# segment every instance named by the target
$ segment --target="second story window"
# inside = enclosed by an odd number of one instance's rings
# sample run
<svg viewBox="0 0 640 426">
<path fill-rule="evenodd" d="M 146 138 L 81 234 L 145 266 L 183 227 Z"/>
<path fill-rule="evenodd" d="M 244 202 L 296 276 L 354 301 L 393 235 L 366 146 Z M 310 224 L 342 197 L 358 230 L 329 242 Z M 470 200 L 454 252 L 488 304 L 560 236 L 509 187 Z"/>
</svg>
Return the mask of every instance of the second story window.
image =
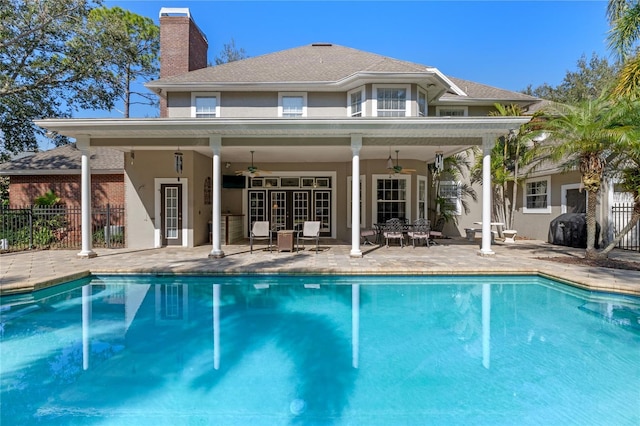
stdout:
<svg viewBox="0 0 640 426">
<path fill-rule="evenodd" d="M 467 107 L 447 107 L 441 106 L 443 107 L 437 107 L 436 110 L 437 115 L 443 117 L 463 117 L 468 115 L 468 111 Z"/>
<path fill-rule="evenodd" d="M 408 116 L 407 111 L 407 107 L 409 99 L 409 86 L 380 86 L 374 88 L 376 94 L 375 98 L 376 102 L 377 117 L 403 117 Z"/>
<path fill-rule="evenodd" d="M 417 107 L 418 105 L 418 115 L 419 117 L 423 117 L 427 116 L 427 100 L 426 93 L 420 90 L 418 92 Z"/>
<path fill-rule="evenodd" d="M 363 108 L 364 100 L 364 92 L 361 88 L 355 90 L 348 93 L 348 115 L 351 117 L 360 117 L 364 116 Z"/>
<path fill-rule="evenodd" d="M 198 118 L 214 118 L 219 116 L 219 95 L 212 93 L 205 93 L 201 94 L 192 94 L 192 116 Z"/>
<path fill-rule="evenodd" d="M 306 94 L 298 93 L 281 93 L 279 97 L 279 116 L 291 118 L 296 117 L 306 117 Z"/>
</svg>

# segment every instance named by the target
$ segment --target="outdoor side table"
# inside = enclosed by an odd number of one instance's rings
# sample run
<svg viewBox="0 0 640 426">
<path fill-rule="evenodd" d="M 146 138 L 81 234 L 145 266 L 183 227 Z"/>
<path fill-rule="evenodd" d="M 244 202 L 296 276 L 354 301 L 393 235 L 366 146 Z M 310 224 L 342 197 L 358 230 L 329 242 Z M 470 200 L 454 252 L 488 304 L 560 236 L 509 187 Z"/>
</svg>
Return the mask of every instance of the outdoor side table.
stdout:
<svg viewBox="0 0 640 426">
<path fill-rule="evenodd" d="M 294 246 L 294 235 L 295 231 L 291 230 L 281 230 L 277 232 L 277 242 L 278 252 L 284 251 L 288 251 L 293 252 Z"/>
</svg>

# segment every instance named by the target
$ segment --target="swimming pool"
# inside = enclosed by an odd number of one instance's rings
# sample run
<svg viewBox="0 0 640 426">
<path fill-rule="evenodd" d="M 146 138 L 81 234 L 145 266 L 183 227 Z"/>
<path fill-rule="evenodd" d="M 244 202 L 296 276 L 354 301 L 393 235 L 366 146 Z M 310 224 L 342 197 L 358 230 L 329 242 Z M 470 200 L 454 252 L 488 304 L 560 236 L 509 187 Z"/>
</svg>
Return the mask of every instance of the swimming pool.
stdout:
<svg viewBox="0 0 640 426">
<path fill-rule="evenodd" d="M 640 424 L 640 298 L 586 292 L 539 277 L 266 276 L 231 277 L 129 276 L 97 276 L 26 296 L 2 297 L 2 338 L 0 346 L 1 424 L 178 425 L 182 424 L 261 425 L 310 424 L 314 425 L 539 424 Z"/>
</svg>

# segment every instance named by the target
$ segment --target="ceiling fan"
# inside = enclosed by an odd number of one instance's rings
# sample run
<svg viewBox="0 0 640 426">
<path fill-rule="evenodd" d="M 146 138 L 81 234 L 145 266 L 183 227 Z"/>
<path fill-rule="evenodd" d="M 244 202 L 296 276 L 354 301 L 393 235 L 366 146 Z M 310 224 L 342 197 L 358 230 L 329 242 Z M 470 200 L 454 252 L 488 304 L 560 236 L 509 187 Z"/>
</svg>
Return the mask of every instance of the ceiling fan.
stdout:
<svg viewBox="0 0 640 426">
<path fill-rule="evenodd" d="M 387 162 L 387 169 L 392 172 L 396 174 L 409 174 L 416 171 L 415 169 L 411 169 L 405 168 L 399 165 L 398 156 L 399 150 L 395 150 L 396 154 L 396 163 L 394 166 L 393 161 L 391 155 L 389 155 Z"/>
<path fill-rule="evenodd" d="M 259 169 L 254 165 L 253 156 L 254 158 L 254 151 L 250 151 L 251 153 L 251 165 L 246 168 L 248 169 L 244 170 L 239 170 L 235 172 L 238 176 L 242 175 L 251 177 L 258 176 L 262 173 L 263 174 L 268 174 L 272 172 L 270 172 L 265 170 Z"/>
</svg>

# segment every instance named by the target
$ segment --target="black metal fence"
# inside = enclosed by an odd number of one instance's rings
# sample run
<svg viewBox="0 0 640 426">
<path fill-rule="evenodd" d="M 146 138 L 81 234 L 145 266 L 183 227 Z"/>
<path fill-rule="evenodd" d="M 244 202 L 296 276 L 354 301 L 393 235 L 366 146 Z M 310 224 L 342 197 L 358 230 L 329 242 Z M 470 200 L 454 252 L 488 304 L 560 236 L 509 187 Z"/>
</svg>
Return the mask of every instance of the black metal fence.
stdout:
<svg viewBox="0 0 640 426">
<path fill-rule="evenodd" d="M 17 251 L 29 249 L 81 249 L 82 241 L 82 219 L 81 208 L 77 207 L 57 206 L 40 206 L 32 205 L 23 207 L 7 206 L 0 206 L 0 252 Z M 93 247 L 119 248 L 124 247 L 125 236 L 124 215 L 124 207 L 107 205 L 103 207 L 92 207 L 91 229 Z"/>
<path fill-rule="evenodd" d="M 618 204 L 612 207 L 612 214 L 615 232 L 619 232 L 627 224 L 631 218 L 634 206 L 631 202 L 627 204 Z M 627 250 L 635 250 L 640 251 L 640 227 L 637 223 L 620 241 L 616 247 Z"/>
</svg>

